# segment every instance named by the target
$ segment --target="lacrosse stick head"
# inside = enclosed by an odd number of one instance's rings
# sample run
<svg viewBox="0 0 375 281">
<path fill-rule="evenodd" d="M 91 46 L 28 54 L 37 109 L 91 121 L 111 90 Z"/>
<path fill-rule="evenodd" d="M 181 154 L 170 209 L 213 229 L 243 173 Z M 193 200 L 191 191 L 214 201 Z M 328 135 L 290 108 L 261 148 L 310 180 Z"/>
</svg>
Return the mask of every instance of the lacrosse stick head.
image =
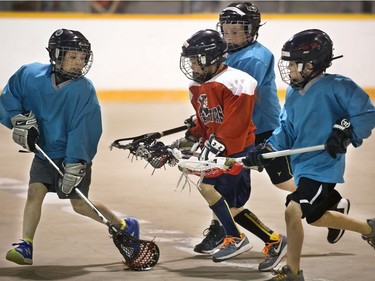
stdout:
<svg viewBox="0 0 375 281">
<path fill-rule="evenodd" d="M 115 147 L 120 149 L 129 150 L 130 154 L 131 154 L 137 158 L 144 159 L 155 169 L 161 168 L 167 164 L 172 167 L 177 164 L 177 159 L 173 155 L 169 146 L 164 145 L 164 143 L 156 140 L 156 138 L 151 136 L 145 136 L 147 137 L 135 139 L 129 143 L 123 143 L 124 140 L 120 139 L 113 142 L 110 147 L 111 149 Z"/>
<path fill-rule="evenodd" d="M 243 166 L 239 163 L 233 159 L 227 158 L 223 163 L 217 162 L 208 161 L 190 160 L 191 159 L 186 160 L 182 160 L 178 163 L 178 167 L 180 171 L 187 175 L 195 175 L 201 177 L 209 178 L 213 178 L 218 177 L 224 174 L 233 175 L 238 175 L 241 171 Z"/>
<path fill-rule="evenodd" d="M 145 271 L 149 270 L 154 267 L 157 263 L 159 259 L 160 255 L 160 251 L 158 246 L 152 241 L 147 241 L 135 238 L 123 230 L 119 230 L 116 226 L 110 225 L 109 231 L 112 236 L 113 242 L 120 252 L 125 259 L 124 263 L 128 266 L 130 270 L 137 271 Z"/>
<path fill-rule="evenodd" d="M 149 146 L 148 149 L 148 153 L 149 157 L 145 159 L 153 168 L 157 169 L 162 167 L 166 164 L 167 164 L 172 167 L 176 165 L 178 161 L 174 156 L 169 146 L 165 146 L 162 142 L 155 142 L 155 143 Z"/>
</svg>

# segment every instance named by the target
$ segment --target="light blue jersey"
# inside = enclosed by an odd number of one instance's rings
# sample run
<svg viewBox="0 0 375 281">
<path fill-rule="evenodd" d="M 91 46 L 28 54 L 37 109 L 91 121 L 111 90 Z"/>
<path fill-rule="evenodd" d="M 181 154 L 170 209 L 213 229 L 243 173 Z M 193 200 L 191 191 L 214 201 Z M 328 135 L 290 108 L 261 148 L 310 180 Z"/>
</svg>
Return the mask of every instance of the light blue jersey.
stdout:
<svg viewBox="0 0 375 281">
<path fill-rule="evenodd" d="M 0 97 L 0 122 L 9 128 L 13 128 L 10 119 L 16 115 L 32 111 L 36 116 L 40 132 L 40 136 L 38 144 L 51 158 L 64 158 L 65 163 L 75 163 L 82 160 L 88 163 L 92 161 L 97 151 L 97 147 L 102 131 L 101 112 L 95 90 L 90 80 L 84 77 L 77 80 L 70 80 L 63 83 L 56 87 L 52 73 L 52 66 L 48 64 L 33 63 L 21 67 L 9 80 Z M 39 153 L 38 157 L 43 158 Z"/>
<path fill-rule="evenodd" d="M 277 90 L 275 81 L 274 62 L 274 56 L 268 49 L 256 40 L 254 43 L 238 51 L 229 54 L 224 64 L 243 71 L 251 75 L 258 83 L 256 90 L 256 100 L 252 117 L 255 125 L 257 129 L 255 134 L 258 134 L 273 130 L 279 126 L 280 104 L 277 94 Z"/>
<path fill-rule="evenodd" d="M 332 128 L 336 121 L 346 117 L 349 120 L 353 128 L 353 139 L 352 144 L 356 147 L 360 146 L 365 138 L 369 137 L 375 125 L 375 108 L 368 95 L 355 83 L 350 79 L 341 75 L 323 74 L 308 83 L 302 92 L 289 87 L 287 88 L 286 100 L 281 115 L 281 125 L 273 133 L 268 142 L 277 150 L 300 148 L 310 146 L 325 144 L 332 131 Z M 291 156 L 291 163 L 296 184 L 298 184 L 301 177 L 306 177 L 317 181 L 329 183 L 340 183 L 344 182 L 345 154 L 337 154 L 337 158 L 333 159 L 324 149 L 323 151 L 306 153 Z"/>
</svg>

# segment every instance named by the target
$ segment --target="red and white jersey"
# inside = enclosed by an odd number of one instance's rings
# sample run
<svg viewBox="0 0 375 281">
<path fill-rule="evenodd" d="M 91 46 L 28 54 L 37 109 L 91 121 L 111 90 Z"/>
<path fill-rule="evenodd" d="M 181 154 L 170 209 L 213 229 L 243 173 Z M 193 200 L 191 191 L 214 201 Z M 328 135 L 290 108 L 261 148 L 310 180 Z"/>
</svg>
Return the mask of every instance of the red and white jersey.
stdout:
<svg viewBox="0 0 375 281">
<path fill-rule="evenodd" d="M 202 137 L 202 144 L 209 138 L 211 134 L 215 134 L 216 138 L 225 145 L 226 149 L 223 154 L 226 156 L 240 152 L 247 146 L 254 143 L 255 137 L 254 133 L 255 127 L 252 120 L 252 116 L 255 99 L 255 89 L 257 85 L 257 81 L 247 73 L 227 66 L 225 66 L 222 71 L 211 79 L 201 84 L 192 81 L 189 87 L 190 100 L 195 110 L 197 118 L 196 124 L 197 126 L 189 130 L 192 135 L 196 137 Z"/>
</svg>

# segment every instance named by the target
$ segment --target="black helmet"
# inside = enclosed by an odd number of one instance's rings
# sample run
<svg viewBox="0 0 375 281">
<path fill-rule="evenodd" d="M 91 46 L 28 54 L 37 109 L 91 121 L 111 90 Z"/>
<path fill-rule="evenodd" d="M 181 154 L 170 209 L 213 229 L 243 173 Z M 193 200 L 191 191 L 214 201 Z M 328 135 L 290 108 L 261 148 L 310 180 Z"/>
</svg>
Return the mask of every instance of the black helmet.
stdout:
<svg viewBox="0 0 375 281">
<path fill-rule="evenodd" d="M 206 81 L 210 79 L 214 76 L 220 65 L 226 58 L 227 44 L 220 34 L 220 33 L 214 30 L 209 29 L 205 29 L 197 32 L 184 42 L 180 59 L 180 70 L 184 73 L 186 77 L 197 82 L 201 83 Z M 191 64 L 191 58 L 195 58 L 198 64 L 204 73 L 200 74 L 194 73 Z M 208 73 L 205 68 L 216 64 L 217 66 L 216 71 L 212 73 Z"/>
<path fill-rule="evenodd" d="M 288 84 L 295 88 L 302 88 L 312 79 L 323 72 L 329 67 L 331 66 L 333 58 L 333 43 L 329 36 L 323 31 L 316 29 L 309 29 L 296 34 L 283 45 L 281 54 L 281 58 L 278 64 L 282 80 Z M 290 74 L 288 69 L 289 61 L 296 61 L 299 71 L 302 72 L 306 63 L 310 63 L 313 65 L 312 72 L 302 83 L 296 83 L 291 80 L 289 74 Z"/>
<path fill-rule="evenodd" d="M 316 29 L 309 29 L 296 34 L 283 45 L 282 50 L 282 54 L 281 58 L 284 60 L 291 61 L 310 62 L 314 64 L 315 67 L 324 70 L 330 66 L 333 56 L 333 43 L 329 36 L 324 32 L 320 30 Z"/>
<path fill-rule="evenodd" d="M 218 30 L 225 36 L 223 29 L 223 24 L 242 24 L 246 38 L 247 39 L 245 45 L 239 46 L 232 45 L 228 43 L 228 51 L 234 51 L 244 47 L 254 42 L 257 38 L 261 20 L 261 15 L 259 10 L 253 3 L 249 2 L 233 2 L 225 8 L 222 11 L 219 16 Z"/>
<path fill-rule="evenodd" d="M 89 41 L 78 31 L 69 30 L 65 29 L 57 29 L 51 36 L 49 40 L 47 49 L 49 53 L 50 61 L 54 68 L 54 71 L 59 74 L 63 77 L 67 79 L 77 79 L 87 74 L 92 65 L 93 59 L 93 54 L 91 50 L 91 45 Z M 62 63 L 67 51 L 78 51 L 86 53 L 85 64 L 82 70 L 78 72 L 67 72 L 62 69 Z"/>
</svg>

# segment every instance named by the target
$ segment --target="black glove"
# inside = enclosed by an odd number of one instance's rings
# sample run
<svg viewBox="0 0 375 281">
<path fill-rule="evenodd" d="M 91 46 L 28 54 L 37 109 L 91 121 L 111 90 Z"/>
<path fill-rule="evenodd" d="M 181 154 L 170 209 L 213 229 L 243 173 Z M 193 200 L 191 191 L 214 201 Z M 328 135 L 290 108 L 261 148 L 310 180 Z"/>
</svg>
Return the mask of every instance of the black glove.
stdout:
<svg viewBox="0 0 375 281">
<path fill-rule="evenodd" d="M 188 126 L 190 127 L 188 128 L 192 128 L 196 126 L 195 122 L 196 118 L 196 115 L 191 115 L 189 118 L 184 121 L 184 124 Z"/>
<path fill-rule="evenodd" d="M 350 123 L 346 118 L 339 120 L 334 124 L 331 135 L 329 137 L 326 142 L 325 146 L 327 151 L 330 155 L 332 158 L 336 159 L 338 153 L 343 154 L 347 153 L 347 148 L 351 142 L 352 138 L 352 127 Z"/>
<path fill-rule="evenodd" d="M 35 148 L 35 143 L 37 143 L 39 139 L 39 131 L 37 121 L 35 116 L 33 112 L 29 112 L 24 114 L 19 114 L 10 119 L 13 126 L 13 132 L 12 137 L 15 142 L 20 145 L 25 149 L 32 152 Z"/>
<path fill-rule="evenodd" d="M 198 158 L 201 161 L 207 160 L 211 160 L 225 150 L 225 145 L 220 142 L 216 139 L 214 134 L 212 134 L 209 139 L 205 141 L 204 146 L 201 153 Z"/>
<path fill-rule="evenodd" d="M 253 150 L 248 153 L 246 157 L 242 160 L 244 166 L 251 167 L 258 167 L 258 171 L 262 171 L 264 167 L 268 165 L 272 159 L 264 159 L 262 156 L 263 153 L 267 153 L 272 152 L 274 151 L 271 146 L 267 144 L 262 143 L 258 145 L 253 149 Z"/>
</svg>

